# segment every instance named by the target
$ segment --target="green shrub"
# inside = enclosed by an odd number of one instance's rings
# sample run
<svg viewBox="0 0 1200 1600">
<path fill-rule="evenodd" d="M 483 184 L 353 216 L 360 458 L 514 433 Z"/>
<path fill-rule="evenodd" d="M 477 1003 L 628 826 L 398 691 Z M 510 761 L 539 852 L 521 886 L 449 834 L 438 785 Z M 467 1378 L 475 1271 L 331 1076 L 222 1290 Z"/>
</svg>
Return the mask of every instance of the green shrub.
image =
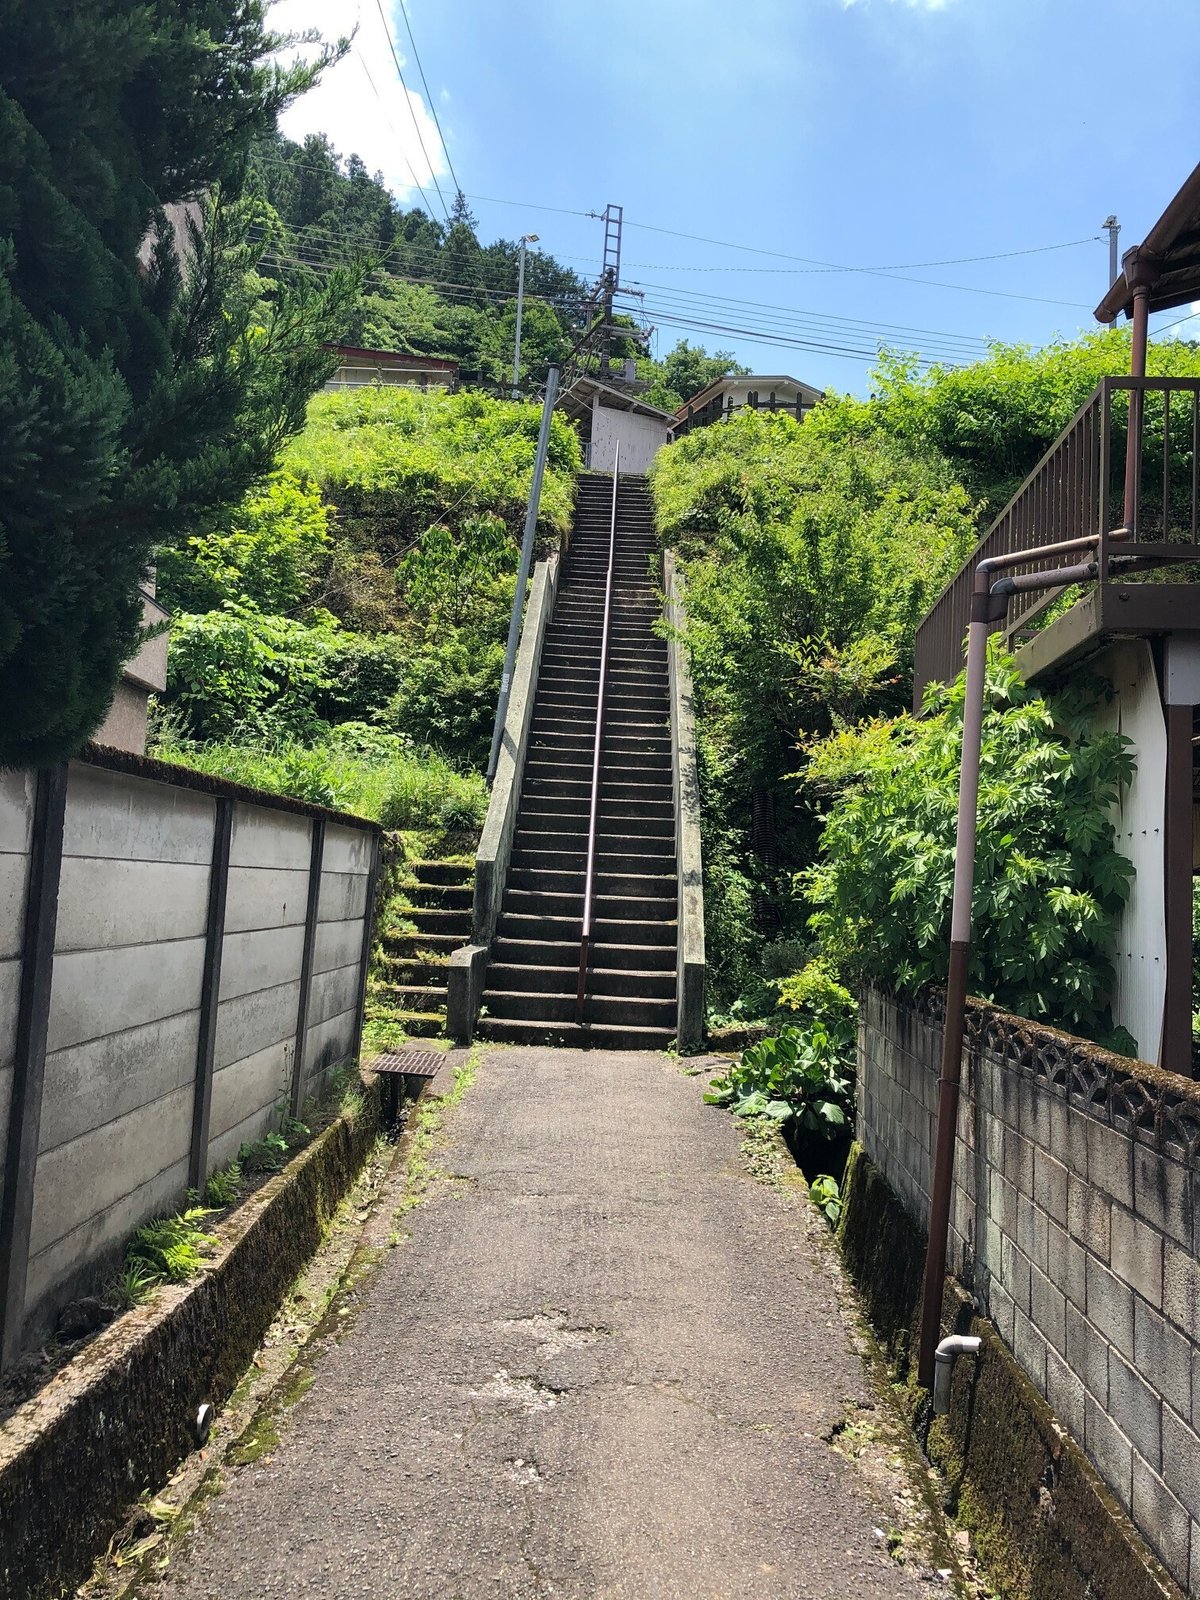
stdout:
<svg viewBox="0 0 1200 1600">
<path fill-rule="evenodd" d="M 736 1116 L 764 1116 L 825 1137 L 837 1136 L 846 1126 L 853 1101 L 854 1056 L 856 1035 L 852 1020 L 828 1022 L 815 1018 L 802 1027 L 786 1025 L 777 1036 L 766 1038 L 745 1051 L 740 1062 L 712 1080 L 703 1098 L 709 1103 L 729 1107 Z"/>
<path fill-rule="evenodd" d="M 974 888 L 970 991 L 1025 1016 L 1106 1041 L 1112 1040 L 1108 1003 L 1113 979 L 1113 944 L 1118 916 L 1128 894 L 1133 866 L 1116 851 L 1110 809 L 1134 770 L 1126 739 L 1095 727 L 1095 709 L 1108 686 L 1094 681 L 1049 698 L 1025 684 L 1013 660 L 994 647 L 989 657 L 979 799 L 979 835 Z M 838 735 L 815 753 L 810 775 L 842 789 L 826 818 L 819 865 L 804 875 L 825 960 L 849 982 L 873 982 L 907 993 L 946 979 L 952 891 L 964 689 L 962 676 L 953 687 L 930 692 L 924 719 L 905 717 Z"/>
</svg>

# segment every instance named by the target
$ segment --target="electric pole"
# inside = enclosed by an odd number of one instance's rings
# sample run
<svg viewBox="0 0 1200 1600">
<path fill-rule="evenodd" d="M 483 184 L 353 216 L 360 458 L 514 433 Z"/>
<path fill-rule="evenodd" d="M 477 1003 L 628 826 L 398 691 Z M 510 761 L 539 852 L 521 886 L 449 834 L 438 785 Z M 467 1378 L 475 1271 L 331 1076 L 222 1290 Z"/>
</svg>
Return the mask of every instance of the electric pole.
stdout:
<svg viewBox="0 0 1200 1600">
<path fill-rule="evenodd" d="M 520 353 L 523 311 L 523 291 L 527 245 L 538 241 L 539 236 L 535 234 L 528 234 L 521 237 L 519 244 L 519 268 L 514 357 L 512 379 L 512 398 L 516 401 L 519 397 L 519 383 Z"/>
<path fill-rule="evenodd" d="M 1118 239 L 1120 231 L 1120 225 L 1116 216 L 1110 214 L 1102 225 L 1109 233 L 1109 285 L 1116 281 L 1119 274 Z"/>
</svg>

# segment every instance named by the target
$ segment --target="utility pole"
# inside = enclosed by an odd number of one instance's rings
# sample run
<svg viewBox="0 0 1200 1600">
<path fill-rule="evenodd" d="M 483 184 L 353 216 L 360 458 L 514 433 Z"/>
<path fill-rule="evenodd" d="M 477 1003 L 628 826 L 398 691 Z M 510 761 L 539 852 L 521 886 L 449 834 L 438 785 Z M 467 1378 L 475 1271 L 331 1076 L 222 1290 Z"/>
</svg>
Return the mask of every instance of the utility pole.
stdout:
<svg viewBox="0 0 1200 1600">
<path fill-rule="evenodd" d="M 535 234 L 528 234 L 521 237 L 519 244 L 519 267 L 515 343 L 512 382 L 512 399 L 519 399 L 519 383 L 520 353 L 523 311 L 523 292 L 527 245 L 538 241 L 539 236 Z"/>
<path fill-rule="evenodd" d="M 1109 285 L 1116 281 L 1119 274 L 1118 238 L 1120 231 L 1120 225 L 1116 215 L 1110 214 L 1102 225 L 1109 233 Z"/>
<path fill-rule="evenodd" d="M 600 286 L 603 302 L 604 323 L 601 338 L 601 374 L 606 376 L 610 368 L 615 294 L 620 290 L 621 239 L 623 226 L 623 207 L 609 203 L 602 217 L 605 228 L 603 262 Z"/>
</svg>

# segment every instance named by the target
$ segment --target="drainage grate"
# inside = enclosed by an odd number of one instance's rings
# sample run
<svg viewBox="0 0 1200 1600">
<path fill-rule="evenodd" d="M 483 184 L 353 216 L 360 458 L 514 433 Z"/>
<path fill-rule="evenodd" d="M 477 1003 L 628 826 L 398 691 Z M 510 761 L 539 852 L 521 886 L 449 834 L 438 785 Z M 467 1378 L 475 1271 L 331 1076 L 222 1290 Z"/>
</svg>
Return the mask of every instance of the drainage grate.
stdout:
<svg viewBox="0 0 1200 1600">
<path fill-rule="evenodd" d="M 411 1077 L 432 1079 L 446 1059 L 445 1053 L 430 1051 L 400 1051 L 385 1053 L 375 1058 L 370 1064 L 371 1069 L 380 1074 L 398 1074 Z"/>
</svg>

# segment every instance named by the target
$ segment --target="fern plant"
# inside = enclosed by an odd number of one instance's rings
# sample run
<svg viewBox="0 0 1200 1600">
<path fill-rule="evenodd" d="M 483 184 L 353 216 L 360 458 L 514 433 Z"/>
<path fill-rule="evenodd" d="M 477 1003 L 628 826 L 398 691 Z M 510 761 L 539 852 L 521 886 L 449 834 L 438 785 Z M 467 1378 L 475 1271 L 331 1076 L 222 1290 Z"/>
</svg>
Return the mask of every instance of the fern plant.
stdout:
<svg viewBox="0 0 1200 1600">
<path fill-rule="evenodd" d="M 199 1228 L 200 1221 L 213 1214 L 209 1208 L 190 1207 L 182 1213 L 154 1220 L 138 1229 L 126 1252 L 126 1269 L 139 1268 L 155 1282 L 183 1282 L 201 1269 L 205 1254 L 216 1248 L 217 1238 Z"/>
</svg>

